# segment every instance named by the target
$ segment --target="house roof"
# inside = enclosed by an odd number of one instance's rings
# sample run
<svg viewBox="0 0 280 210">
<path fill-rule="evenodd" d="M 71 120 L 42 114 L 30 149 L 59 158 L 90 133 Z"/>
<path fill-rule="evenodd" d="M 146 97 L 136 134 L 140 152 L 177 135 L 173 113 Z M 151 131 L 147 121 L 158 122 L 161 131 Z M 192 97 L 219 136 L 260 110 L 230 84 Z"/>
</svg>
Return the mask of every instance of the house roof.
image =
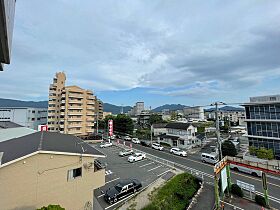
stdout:
<svg viewBox="0 0 280 210">
<path fill-rule="evenodd" d="M 166 128 L 164 127 L 168 124 L 166 123 L 159 123 L 157 124 L 153 124 L 153 128 Z"/>
<path fill-rule="evenodd" d="M 165 127 L 166 128 L 178 129 L 183 130 L 187 130 L 191 124 L 189 123 L 173 122 L 172 123 L 168 123 Z"/>
<path fill-rule="evenodd" d="M 0 129 L 14 128 L 19 127 L 23 127 L 23 126 L 13 122 L 9 121 L 0 121 Z"/>
<path fill-rule="evenodd" d="M 0 142 L 0 153 L 3 152 L 2 163 L 3 164 L 7 163 L 31 154 L 37 152 L 56 153 L 60 153 L 76 155 L 87 155 L 99 157 L 105 157 L 105 155 L 89 145 L 83 141 L 79 138 L 71 135 L 63 134 L 52 132 L 41 131 L 17 138 L 12 139 Z"/>
<path fill-rule="evenodd" d="M 17 138 L 27 135 L 37 132 L 38 131 L 29 128 L 23 127 L 14 127 L 16 128 L 12 128 L 0 129 L 0 142 L 5 141 L 11 139 Z"/>
<path fill-rule="evenodd" d="M 169 139 L 176 140 L 180 138 L 177 136 L 173 136 L 165 134 L 161 134 L 157 137 L 163 138 L 167 138 Z"/>
</svg>

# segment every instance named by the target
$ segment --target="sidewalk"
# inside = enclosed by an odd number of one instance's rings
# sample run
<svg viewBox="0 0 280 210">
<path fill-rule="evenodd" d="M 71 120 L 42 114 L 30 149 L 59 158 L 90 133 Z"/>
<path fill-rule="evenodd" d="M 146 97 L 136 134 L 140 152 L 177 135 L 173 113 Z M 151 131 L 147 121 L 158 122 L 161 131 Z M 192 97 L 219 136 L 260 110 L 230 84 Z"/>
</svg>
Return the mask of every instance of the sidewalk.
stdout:
<svg viewBox="0 0 280 210">
<path fill-rule="evenodd" d="M 197 199 L 196 203 L 192 206 L 191 210 L 208 210 L 213 209 L 215 202 L 214 186 L 210 185 L 206 183 L 204 183 L 204 186 L 200 194 L 197 198 Z"/>
<path fill-rule="evenodd" d="M 225 199 L 225 206 L 224 210 L 262 210 L 262 207 L 257 204 L 254 202 L 243 198 L 233 197 L 231 198 L 229 198 Z"/>
</svg>

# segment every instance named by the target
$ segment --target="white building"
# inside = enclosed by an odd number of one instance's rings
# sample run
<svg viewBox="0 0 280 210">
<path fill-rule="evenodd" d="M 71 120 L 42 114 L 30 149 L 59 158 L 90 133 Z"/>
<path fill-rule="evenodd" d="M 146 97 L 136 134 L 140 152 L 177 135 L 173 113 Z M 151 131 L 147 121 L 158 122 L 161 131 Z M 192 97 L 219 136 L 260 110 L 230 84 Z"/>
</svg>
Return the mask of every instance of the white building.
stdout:
<svg viewBox="0 0 280 210">
<path fill-rule="evenodd" d="M 192 125 L 193 124 L 187 123 L 183 123 L 173 122 L 175 123 L 170 123 L 166 124 L 164 128 L 160 126 L 154 128 L 154 134 L 160 134 L 157 137 L 159 142 L 167 143 L 168 144 L 173 147 L 177 147 L 183 149 L 190 149 L 197 146 L 200 146 L 201 142 L 196 136 L 197 128 Z"/>
<path fill-rule="evenodd" d="M 145 110 L 144 106 L 144 102 L 137 102 L 133 108 L 127 113 L 132 116 L 137 116 L 141 114 L 141 112 Z"/>
<path fill-rule="evenodd" d="M 193 120 L 204 121 L 205 119 L 204 115 L 204 111 L 203 107 L 197 106 L 193 107 L 185 107 L 183 110 L 183 112 L 185 116 L 188 120 Z"/>
<path fill-rule="evenodd" d="M 0 110 L 0 121 L 10 121 L 31 129 L 37 130 L 38 129 L 38 125 L 45 125 L 47 122 L 47 117 L 48 111 L 47 113 L 47 108 L 40 108 L 20 107 L 1 107 Z"/>
</svg>

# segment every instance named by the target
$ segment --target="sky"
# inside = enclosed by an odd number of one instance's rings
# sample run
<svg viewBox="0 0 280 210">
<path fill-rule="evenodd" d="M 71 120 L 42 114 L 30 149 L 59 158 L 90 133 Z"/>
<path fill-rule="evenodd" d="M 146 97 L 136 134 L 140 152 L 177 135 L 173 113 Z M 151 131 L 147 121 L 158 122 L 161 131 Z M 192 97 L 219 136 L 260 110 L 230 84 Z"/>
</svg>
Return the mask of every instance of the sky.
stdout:
<svg viewBox="0 0 280 210">
<path fill-rule="evenodd" d="M 56 72 L 63 71 L 67 74 L 67 85 L 77 85 L 83 88 L 93 90 L 98 97 L 105 102 L 121 105 L 132 105 L 138 101 L 144 101 L 147 107 L 154 107 L 165 104 L 207 105 L 215 101 L 222 101 L 229 104 L 247 102 L 250 96 L 280 94 L 280 1 L 276 0 L 234 0 L 214 0 L 210 1 L 200 0 L 95 0 L 54 0 L 50 1 L 40 0 L 17 0 L 13 36 L 11 65 L 5 65 L 5 70 L 0 73 L 0 97 L 24 100 L 32 100 L 36 101 L 48 99 L 48 88 Z"/>
</svg>

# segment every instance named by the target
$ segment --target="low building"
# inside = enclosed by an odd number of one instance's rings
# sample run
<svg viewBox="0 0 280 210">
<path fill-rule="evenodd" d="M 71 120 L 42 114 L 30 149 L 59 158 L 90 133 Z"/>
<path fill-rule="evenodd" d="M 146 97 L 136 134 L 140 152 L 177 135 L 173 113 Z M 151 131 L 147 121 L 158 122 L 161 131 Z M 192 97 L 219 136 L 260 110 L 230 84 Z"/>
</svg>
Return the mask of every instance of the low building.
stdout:
<svg viewBox="0 0 280 210">
<path fill-rule="evenodd" d="M 105 184 L 105 169 L 98 170 L 94 164 L 94 160 L 99 157 L 105 157 L 104 155 L 75 136 L 43 131 L 1 142 L 0 143 L 0 181 L 1 185 L 0 190 L 0 197 L 1 209 L 9 210 L 16 209 L 26 210 L 35 209 L 52 204 L 58 204 L 68 210 L 87 209 L 91 209 L 93 205 L 93 190 L 102 186 Z"/>
<path fill-rule="evenodd" d="M 162 134 L 166 134 L 167 132 L 167 130 L 165 126 L 168 124 L 166 123 L 160 123 L 158 124 L 153 124 L 152 129 L 153 134 L 154 136 L 158 136 Z"/>
<path fill-rule="evenodd" d="M 239 125 L 244 124 L 245 116 L 245 110 L 241 110 L 242 109 L 238 110 L 219 110 L 218 113 L 219 118 L 222 122 L 224 120 L 229 120 L 232 124 L 237 125 Z M 207 119 L 211 120 L 215 120 L 216 116 L 215 117 L 215 113 L 214 109 L 213 111 L 206 111 Z"/>
<path fill-rule="evenodd" d="M 199 146 L 201 145 L 201 141 L 197 138 L 196 137 L 197 128 L 192 125 L 193 124 L 187 123 L 180 123 L 174 122 L 176 123 L 170 123 L 166 124 L 165 129 L 166 129 L 166 133 L 161 134 L 157 136 L 159 142 L 163 142 L 169 144 L 170 146 L 177 147 L 184 149 L 190 149 L 194 147 Z"/>
<path fill-rule="evenodd" d="M 186 107 L 183 109 L 183 113 L 185 117 L 189 120 L 205 121 L 203 120 L 205 120 L 204 111 L 203 107 L 197 106 L 193 107 Z"/>
<path fill-rule="evenodd" d="M 22 107 L 1 107 L 0 110 L 0 121 L 10 121 L 23 126 L 29 128 L 36 130 L 38 130 L 38 126 L 47 124 L 48 109 L 46 108 L 42 108 Z"/>
</svg>

